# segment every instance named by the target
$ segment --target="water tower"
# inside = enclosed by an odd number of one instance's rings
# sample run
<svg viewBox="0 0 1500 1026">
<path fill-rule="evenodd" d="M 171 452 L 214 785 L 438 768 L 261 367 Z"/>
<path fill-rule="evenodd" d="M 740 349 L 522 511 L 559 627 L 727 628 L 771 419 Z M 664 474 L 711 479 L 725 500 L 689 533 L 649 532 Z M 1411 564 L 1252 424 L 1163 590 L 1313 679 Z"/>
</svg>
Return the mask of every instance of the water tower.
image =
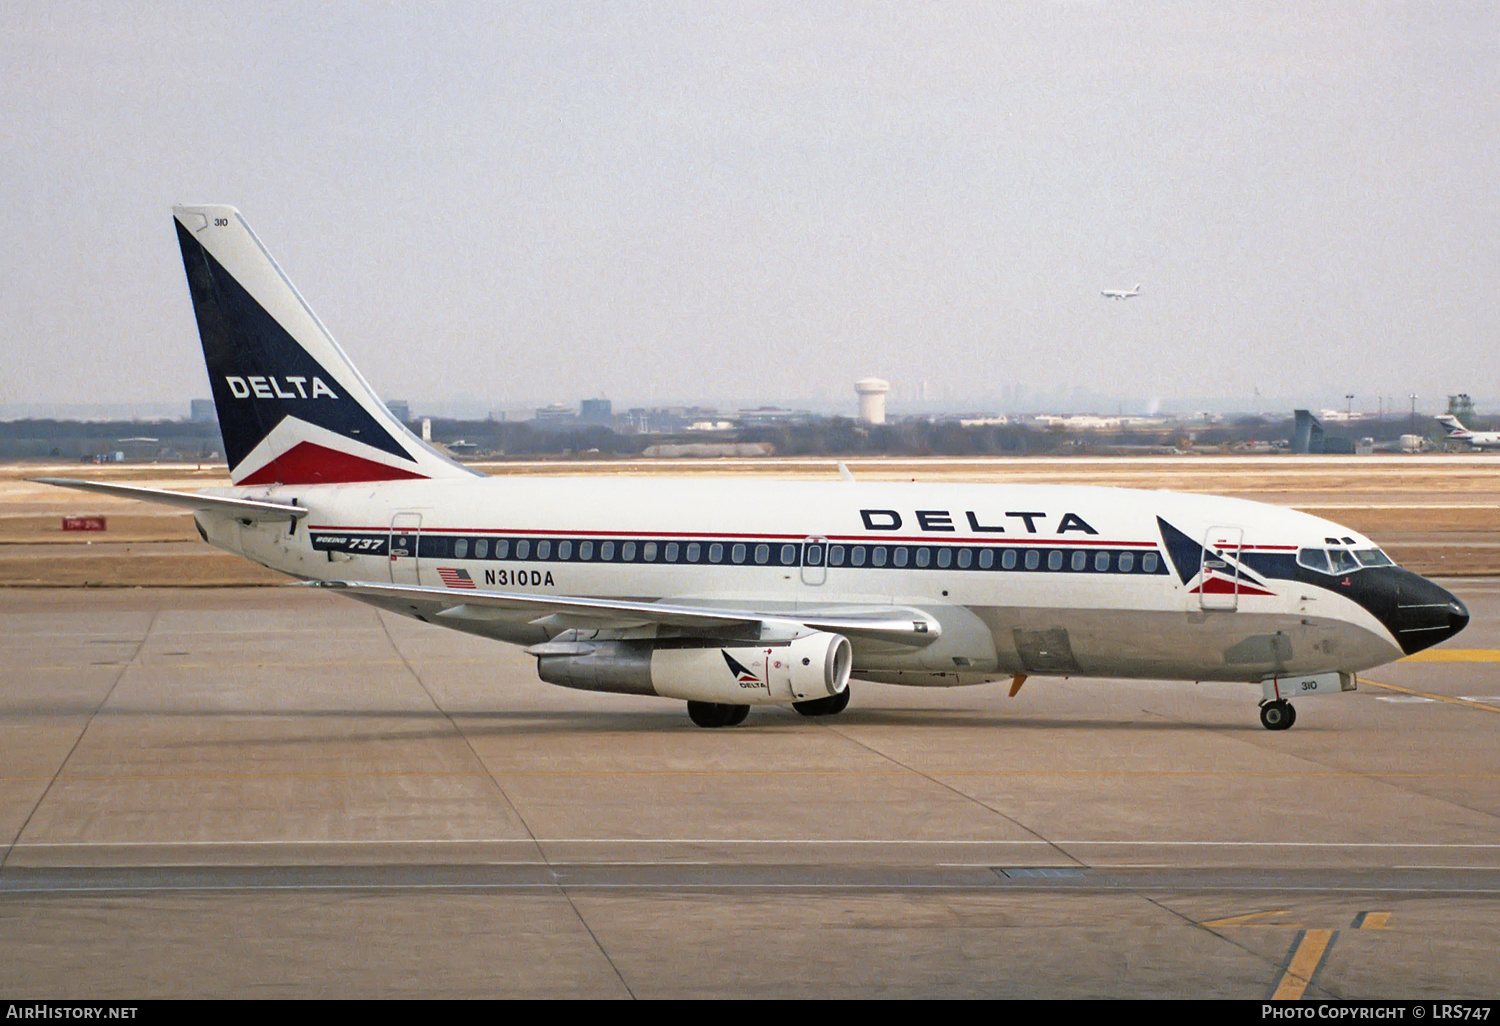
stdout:
<svg viewBox="0 0 1500 1026">
<path fill-rule="evenodd" d="M 859 397 L 859 421 L 867 424 L 878 425 L 885 423 L 885 398 L 890 389 L 889 383 L 881 378 L 869 377 L 855 382 L 855 390 Z"/>
</svg>

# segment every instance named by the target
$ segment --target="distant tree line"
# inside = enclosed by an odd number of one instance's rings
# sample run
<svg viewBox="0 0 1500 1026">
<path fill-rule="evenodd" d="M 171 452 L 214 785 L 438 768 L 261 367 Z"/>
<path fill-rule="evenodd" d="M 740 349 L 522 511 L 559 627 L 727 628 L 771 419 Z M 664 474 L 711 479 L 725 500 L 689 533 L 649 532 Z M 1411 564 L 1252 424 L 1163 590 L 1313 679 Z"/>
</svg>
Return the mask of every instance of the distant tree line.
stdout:
<svg viewBox="0 0 1500 1026">
<path fill-rule="evenodd" d="M 1291 418 L 1242 417 L 1212 426 L 1179 425 L 1152 430 L 1070 433 L 1059 428 L 1021 425 L 964 425 L 952 420 L 905 420 L 875 427 L 840 417 L 721 432 L 686 432 L 668 435 L 618 432 L 606 426 L 539 426 L 529 421 L 431 419 L 432 435 L 437 443 L 455 446 L 455 453 L 483 458 L 533 458 L 549 456 L 631 457 L 658 443 L 733 442 L 769 444 L 780 456 L 956 456 L 1072 454 L 1191 447 L 1229 447 L 1285 441 L 1293 434 Z M 216 423 L 177 420 L 145 421 L 77 421 L 30 419 L 0 422 L 0 458 L 87 459 L 124 449 L 129 459 L 203 459 L 223 449 Z M 1324 425 L 1330 436 L 1390 442 L 1412 430 L 1410 417 L 1389 416 L 1386 420 Z M 1438 440 L 1444 434 L 1430 417 L 1417 417 L 1415 432 Z M 154 443 L 127 440 L 154 438 Z"/>
</svg>

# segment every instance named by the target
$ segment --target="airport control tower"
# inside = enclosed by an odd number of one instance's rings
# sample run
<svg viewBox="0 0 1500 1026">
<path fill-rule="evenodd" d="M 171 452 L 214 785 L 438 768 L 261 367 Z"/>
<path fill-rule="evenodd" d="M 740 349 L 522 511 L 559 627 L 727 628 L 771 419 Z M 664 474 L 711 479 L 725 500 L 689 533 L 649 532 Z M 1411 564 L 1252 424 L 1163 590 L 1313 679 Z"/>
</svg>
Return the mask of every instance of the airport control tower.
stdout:
<svg viewBox="0 0 1500 1026">
<path fill-rule="evenodd" d="M 868 424 L 877 425 L 885 423 L 885 398 L 890 389 L 889 383 L 881 378 L 869 377 L 855 382 L 855 390 L 859 397 L 859 421 Z"/>
</svg>

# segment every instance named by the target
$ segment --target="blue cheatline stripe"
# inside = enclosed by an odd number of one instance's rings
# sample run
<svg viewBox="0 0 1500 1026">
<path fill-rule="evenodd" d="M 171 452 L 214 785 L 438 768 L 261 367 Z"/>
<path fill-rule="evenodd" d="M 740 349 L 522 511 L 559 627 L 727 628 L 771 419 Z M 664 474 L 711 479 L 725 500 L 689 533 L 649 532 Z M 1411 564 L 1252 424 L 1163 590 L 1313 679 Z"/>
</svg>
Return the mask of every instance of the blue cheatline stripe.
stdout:
<svg viewBox="0 0 1500 1026">
<path fill-rule="evenodd" d="M 782 539 L 708 538 L 685 541 L 673 538 L 523 537 L 485 537 L 423 534 L 416 555 L 428 559 L 490 563 L 498 562 L 795 567 L 824 566 L 836 569 L 876 569 L 914 571 L 1164 575 L 1170 571 L 1157 552 L 1128 548 L 1006 544 L 970 546 L 793 543 Z M 390 532 L 321 532 L 311 532 L 314 550 L 369 555 L 386 555 Z"/>
</svg>

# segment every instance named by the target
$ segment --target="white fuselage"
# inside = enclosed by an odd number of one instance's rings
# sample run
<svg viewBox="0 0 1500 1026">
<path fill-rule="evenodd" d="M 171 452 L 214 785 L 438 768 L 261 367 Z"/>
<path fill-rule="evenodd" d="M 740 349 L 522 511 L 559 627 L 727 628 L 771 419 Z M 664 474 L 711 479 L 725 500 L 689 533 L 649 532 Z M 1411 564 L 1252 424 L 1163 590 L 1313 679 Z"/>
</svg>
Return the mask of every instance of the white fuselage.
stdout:
<svg viewBox="0 0 1500 1026">
<path fill-rule="evenodd" d="M 755 479 L 498 478 L 241 488 L 223 494 L 299 504 L 310 511 L 305 520 L 245 523 L 207 512 L 195 514 L 210 542 L 298 578 L 490 591 L 742 608 L 764 613 L 885 606 L 920 610 L 942 625 L 937 640 L 922 647 L 854 639 L 854 677 L 878 681 L 933 685 L 969 684 L 1012 674 L 1258 681 L 1276 675 L 1362 670 L 1401 657 L 1401 647 L 1379 619 L 1332 588 L 1258 573 L 1256 588 L 1238 579 L 1216 591 L 1201 587 L 1212 566 L 1237 579 L 1236 565 L 1288 565 L 1300 548 L 1336 539 L 1374 548 L 1348 529 L 1303 513 L 1239 499 L 1106 488 L 922 483 L 796 482 Z M 386 608 L 516 644 L 545 643 L 557 627 L 525 611 L 467 619 L 439 616 L 452 603 L 366 599 Z M 1203 572 L 1169 553 L 1159 519 L 1205 548 Z"/>
</svg>

